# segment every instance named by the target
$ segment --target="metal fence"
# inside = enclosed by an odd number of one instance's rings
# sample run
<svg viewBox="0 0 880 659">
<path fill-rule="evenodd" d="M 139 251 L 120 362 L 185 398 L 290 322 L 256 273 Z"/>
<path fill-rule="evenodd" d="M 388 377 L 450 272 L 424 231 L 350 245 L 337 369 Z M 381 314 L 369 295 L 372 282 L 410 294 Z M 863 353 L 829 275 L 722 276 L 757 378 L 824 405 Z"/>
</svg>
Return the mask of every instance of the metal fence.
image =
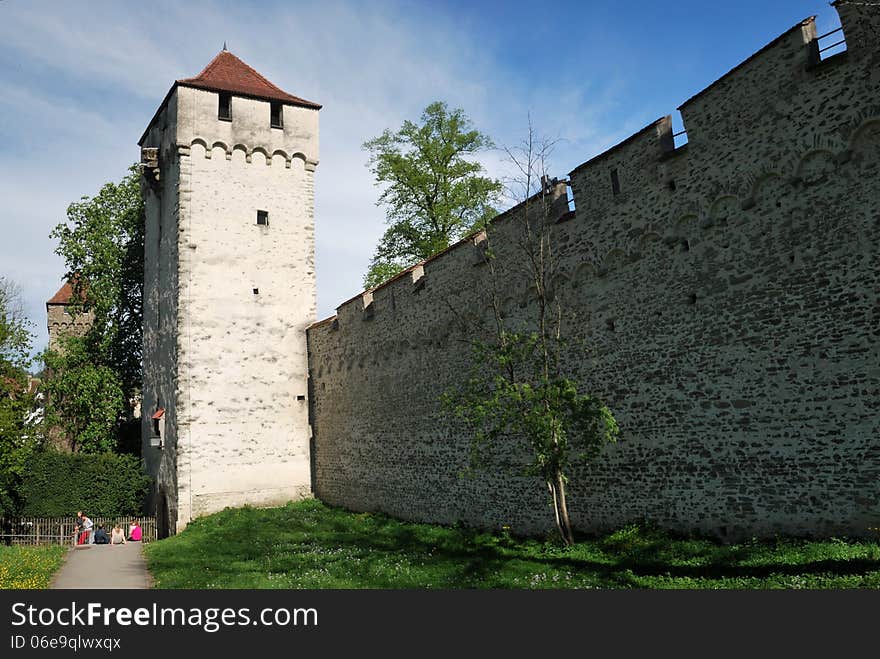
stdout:
<svg viewBox="0 0 880 659">
<path fill-rule="evenodd" d="M 49 544 L 66 545 L 76 545 L 76 520 L 75 516 L 61 518 L 40 518 L 34 517 L 0 518 L 0 544 L 13 545 L 45 545 Z M 141 517 L 121 516 L 119 517 L 97 517 L 91 518 L 94 524 L 94 531 L 103 524 L 109 535 L 112 528 L 118 523 L 128 536 L 129 523 L 137 520 L 142 530 L 142 541 L 146 543 L 157 539 L 156 517 Z"/>
<path fill-rule="evenodd" d="M 818 36 L 815 39 L 819 47 L 817 52 L 820 54 L 841 45 L 845 45 L 846 41 L 842 32 L 844 27 L 840 27 Z M 841 33 L 839 36 L 835 36 L 831 39 L 827 38 L 833 35 L 837 35 L 837 33 Z M 838 39 L 833 43 L 827 43 L 834 39 Z M 828 56 L 827 55 L 822 57 L 823 59 Z"/>
</svg>

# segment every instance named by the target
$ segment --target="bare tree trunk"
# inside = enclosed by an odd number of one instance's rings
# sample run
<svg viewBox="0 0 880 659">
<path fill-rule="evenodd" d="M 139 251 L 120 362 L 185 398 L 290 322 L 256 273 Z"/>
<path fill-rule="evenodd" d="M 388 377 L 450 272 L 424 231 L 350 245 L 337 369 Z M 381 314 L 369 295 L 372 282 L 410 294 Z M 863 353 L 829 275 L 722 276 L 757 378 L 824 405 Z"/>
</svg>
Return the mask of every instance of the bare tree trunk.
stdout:
<svg viewBox="0 0 880 659">
<path fill-rule="evenodd" d="M 574 542 L 572 531 L 565 498 L 564 484 L 561 473 L 557 473 L 552 480 L 546 481 L 551 494 L 554 511 L 556 526 L 566 546 L 572 546 Z"/>
<path fill-rule="evenodd" d="M 561 537 L 565 540 L 565 535 L 560 514 L 559 504 L 556 490 L 553 481 L 548 480 L 547 485 L 551 495 L 557 530 L 559 531 Z"/>
<path fill-rule="evenodd" d="M 556 482 L 557 496 L 559 503 L 559 515 L 562 521 L 562 526 L 564 530 L 564 537 L 566 544 L 570 546 L 574 545 L 574 541 L 572 528 L 567 508 L 564 479 L 561 472 L 557 471 L 556 476 Z"/>
</svg>

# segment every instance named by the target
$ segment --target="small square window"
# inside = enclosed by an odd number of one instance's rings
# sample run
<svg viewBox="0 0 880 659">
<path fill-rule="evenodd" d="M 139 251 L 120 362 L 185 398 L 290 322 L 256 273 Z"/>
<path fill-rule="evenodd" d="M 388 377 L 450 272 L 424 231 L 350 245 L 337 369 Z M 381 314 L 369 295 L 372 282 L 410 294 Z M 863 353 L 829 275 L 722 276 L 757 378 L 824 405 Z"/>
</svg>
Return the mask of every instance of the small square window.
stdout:
<svg viewBox="0 0 880 659">
<path fill-rule="evenodd" d="M 283 106 L 281 103 L 273 102 L 271 104 L 271 115 L 270 124 L 271 128 L 283 128 Z"/>
<path fill-rule="evenodd" d="M 231 121 L 231 94 L 222 92 L 219 95 L 218 119 L 222 120 Z"/>
<path fill-rule="evenodd" d="M 253 294 L 255 295 L 259 295 L 259 288 L 253 288 Z"/>
<path fill-rule="evenodd" d="M 257 210 L 257 219 L 256 221 L 257 225 L 268 226 L 269 224 L 269 219 L 268 212 L 263 210 Z"/>
</svg>

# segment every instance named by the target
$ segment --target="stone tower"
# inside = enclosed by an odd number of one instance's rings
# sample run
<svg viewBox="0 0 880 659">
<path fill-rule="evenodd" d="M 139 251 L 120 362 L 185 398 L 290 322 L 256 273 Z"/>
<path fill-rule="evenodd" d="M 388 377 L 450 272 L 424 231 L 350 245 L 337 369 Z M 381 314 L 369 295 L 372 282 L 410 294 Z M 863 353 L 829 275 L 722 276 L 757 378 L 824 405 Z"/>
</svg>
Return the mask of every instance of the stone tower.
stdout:
<svg viewBox="0 0 880 659">
<path fill-rule="evenodd" d="M 197 77 L 175 81 L 139 142 L 142 149 L 142 185 L 146 201 L 144 315 L 143 455 L 155 481 L 151 507 L 159 518 L 160 534 L 181 531 L 192 518 L 231 506 L 279 504 L 309 494 L 310 482 L 306 328 L 315 318 L 313 179 L 318 157 L 318 104 L 287 94 L 224 48 Z"/>
<path fill-rule="evenodd" d="M 62 349 L 60 341 L 63 336 L 81 336 L 87 332 L 94 320 L 94 314 L 90 311 L 85 312 L 81 311 L 75 315 L 71 312 L 73 289 L 71 282 L 67 281 L 62 286 L 46 303 L 47 317 L 47 325 L 50 349 L 55 350 Z"/>
</svg>

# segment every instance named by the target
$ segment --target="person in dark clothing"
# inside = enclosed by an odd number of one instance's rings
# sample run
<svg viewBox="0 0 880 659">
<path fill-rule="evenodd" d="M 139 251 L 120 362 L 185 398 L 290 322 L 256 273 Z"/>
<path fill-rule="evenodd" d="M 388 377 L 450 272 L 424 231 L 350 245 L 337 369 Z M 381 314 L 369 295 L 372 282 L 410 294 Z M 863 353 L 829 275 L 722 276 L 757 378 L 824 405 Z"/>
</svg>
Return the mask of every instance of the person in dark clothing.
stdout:
<svg viewBox="0 0 880 659">
<path fill-rule="evenodd" d="M 94 544 L 109 544 L 110 539 L 102 523 L 95 533 L 94 540 Z"/>
</svg>

